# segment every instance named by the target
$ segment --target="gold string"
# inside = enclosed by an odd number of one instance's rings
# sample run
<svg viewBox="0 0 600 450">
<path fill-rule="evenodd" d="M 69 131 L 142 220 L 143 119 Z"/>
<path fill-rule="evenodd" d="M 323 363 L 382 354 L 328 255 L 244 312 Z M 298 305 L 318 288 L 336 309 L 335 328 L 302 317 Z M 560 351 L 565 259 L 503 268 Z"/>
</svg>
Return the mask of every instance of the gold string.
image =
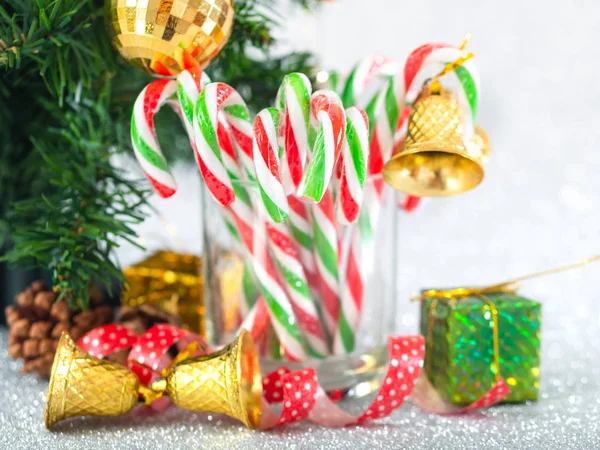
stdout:
<svg viewBox="0 0 600 450">
<path fill-rule="evenodd" d="M 600 254 L 576 263 L 575 263 L 516 277 L 503 282 L 481 287 L 462 287 L 451 289 L 434 289 L 426 291 L 420 295 L 411 297 L 411 301 L 420 301 L 429 298 L 441 297 L 444 298 L 455 298 L 488 293 L 515 293 L 520 286 L 520 282 L 536 278 L 585 266 L 594 262 L 600 260 Z"/>
<path fill-rule="evenodd" d="M 472 59 L 475 55 L 471 51 L 465 55 L 460 56 L 459 58 L 452 62 L 446 64 L 443 70 L 432 78 L 430 83 L 429 90 L 430 94 L 439 94 L 441 91 L 441 86 L 438 79 L 455 70 L 457 68 L 465 64 L 468 60 Z M 459 47 L 459 50 L 464 50 L 471 38 L 471 34 L 469 32 L 463 40 Z"/>
<path fill-rule="evenodd" d="M 465 37 L 459 47 L 460 50 L 464 50 L 472 37 L 470 33 L 467 33 Z"/>
</svg>

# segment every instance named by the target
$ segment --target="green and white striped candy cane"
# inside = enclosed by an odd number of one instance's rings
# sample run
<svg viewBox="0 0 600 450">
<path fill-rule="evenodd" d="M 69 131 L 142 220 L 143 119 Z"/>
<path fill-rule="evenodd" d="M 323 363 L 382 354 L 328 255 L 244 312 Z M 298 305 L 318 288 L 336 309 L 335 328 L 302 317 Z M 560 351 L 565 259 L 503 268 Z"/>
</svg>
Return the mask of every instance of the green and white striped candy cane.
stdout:
<svg viewBox="0 0 600 450">
<path fill-rule="evenodd" d="M 345 137 L 346 121 L 345 113 L 340 97 L 332 91 L 321 90 L 314 93 L 311 97 L 311 113 L 317 118 L 319 126 L 310 161 L 300 183 L 297 194 L 300 199 L 313 203 L 319 203 L 325 194 L 334 173 L 335 166 L 340 156 Z"/>
<path fill-rule="evenodd" d="M 253 179 L 254 169 L 252 163 L 252 127 L 248 110 L 241 97 L 233 88 L 222 83 L 212 83 L 207 85 L 198 98 L 195 111 L 194 126 L 195 139 L 201 161 L 214 157 L 217 161 L 233 190 L 240 184 L 234 181 L 244 170 L 246 178 Z M 250 197 L 246 197 L 243 189 L 237 189 L 233 201 L 227 205 L 231 215 L 269 311 L 272 324 L 279 338 L 287 357 L 292 360 L 302 360 L 306 358 L 304 343 L 292 306 L 286 293 L 279 280 L 269 252 L 265 236 L 264 218 L 261 209 L 253 207 L 254 202 Z M 220 114 L 224 117 L 239 152 L 220 146 L 217 136 Z"/>
<path fill-rule="evenodd" d="M 174 178 L 169 170 L 166 160 L 159 146 L 154 127 L 154 116 L 161 107 L 169 102 L 176 91 L 176 82 L 173 80 L 159 79 L 146 86 L 138 96 L 134 105 L 131 123 L 131 137 L 134 153 L 144 173 L 153 186 L 156 192 L 163 198 L 171 197 L 178 189 Z"/>
<path fill-rule="evenodd" d="M 327 337 L 322 329 L 317 308 L 313 300 L 305 273 L 301 264 L 292 234 L 287 224 L 278 223 L 282 217 L 287 218 L 289 209 L 288 202 L 281 180 L 279 167 L 280 161 L 278 135 L 280 113 L 274 108 L 268 108 L 261 111 L 255 119 L 253 145 L 256 176 L 258 182 L 263 205 L 267 211 L 266 236 L 274 258 L 277 263 L 282 280 L 290 299 L 301 329 L 306 336 L 309 352 L 312 357 L 323 358 L 328 352 Z"/>
</svg>

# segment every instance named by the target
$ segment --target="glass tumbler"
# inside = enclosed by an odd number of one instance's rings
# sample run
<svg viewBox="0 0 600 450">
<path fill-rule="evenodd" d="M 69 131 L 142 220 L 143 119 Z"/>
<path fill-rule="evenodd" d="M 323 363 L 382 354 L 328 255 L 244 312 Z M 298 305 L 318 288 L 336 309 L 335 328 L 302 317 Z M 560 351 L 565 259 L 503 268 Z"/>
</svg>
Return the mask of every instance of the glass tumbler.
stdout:
<svg viewBox="0 0 600 450">
<path fill-rule="evenodd" d="M 398 211 L 396 193 L 378 176 L 366 180 L 364 188 L 365 199 L 357 223 L 344 226 L 336 221 L 330 224 L 336 235 L 335 260 L 319 258 L 317 246 L 323 239 L 317 216 L 317 206 L 303 203 L 306 222 L 303 230 L 293 218 L 297 208 L 290 208 L 290 218 L 281 224 L 293 238 L 290 251 L 304 262 L 303 269 L 310 286 L 309 295 L 317 310 L 319 321 L 325 333 L 327 352 L 323 357 L 310 356 L 300 361 L 289 361 L 279 340 L 276 327 L 267 326 L 256 341 L 264 374 L 283 365 L 293 370 L 311 367 L 316 369 L 321 385 L 328 391 L 335 391 L 345 395 L 364 395 L 376 389 L 386 367 L 386 339 L 395 329 L 397 293 Z M 253 266 L 251 254 L 270 261 L 275 280 L 290 299 L 290 291 L 294 286 L 286 283 L 285 268 L 274 255 L 274 245 L 265 232 L 266 213 L 262 204 L 258 186 L 250 182 L 234 182 L 234 190 L 248 195 L 244 207 L 238 209 L 252 218 L 244 217 L 241 224 L 234 208 L 225 208 L 215 202 L 206 188 L 202 187 L 203 291 L 206 336 L 211 346 L 223 345 L 233 338 L 249 309 L 263 294 Z M 249 239 L 253 248 L 241 244 L 248 233 L 261 239 Z M 327 307 L 325 295 L 337 306 L 337 318 L 335 308 Z M 306 331 L 296 320 L 304 344 Z M 277 312 L 276 308 L 268 308 L 272 319 Z M 337 277 L 331 275 L 332 264 Z"/>
</svg>

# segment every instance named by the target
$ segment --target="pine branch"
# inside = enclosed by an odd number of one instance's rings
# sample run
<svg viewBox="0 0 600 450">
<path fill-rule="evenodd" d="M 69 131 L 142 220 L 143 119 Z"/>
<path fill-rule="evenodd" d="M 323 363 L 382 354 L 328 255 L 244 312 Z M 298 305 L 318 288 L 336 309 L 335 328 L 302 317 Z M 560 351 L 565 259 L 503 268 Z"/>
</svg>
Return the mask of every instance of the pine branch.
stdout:
<svg viewBox="0 0 600 450">
<path fill-rule="evenodd" d="M 103 0 L 3 0 L 0 7 L 0 111 L 0 249 L 9 236 L 13 247 L 6 260 L 40 266 L 53 272 L 55 290 L 78 307 L 86 307 L 89 284 L 96 281 L 109 285 L 112 277 L 122 278 L 122 274 L 110 255 L 122 240 L 135 243 L 134 225 L 143 220 L 148 190 L 147 182 L 132 181 L 111 164 L 111 157 L 120 152 L 131 151 L 129 123 L 135 98 L 151 78 L 124 63 L 110 44 L 104 25 Z M 291 71 L 311 72 L 311 56 L 303 53 L 273 57 L 273 30 L 281 25 L 281 19 L 273 10 L 271 0 L 234 0 L 236 18 L 230 42 L 208 69 L 212 78 L 235 86 L 255 111 L 272 103 L 283 75 Z M 171 113 L 162 113 L 157 117 L 156 130 L 169 159 L 186 159 L 193 164 L 192 152 L 178 118 Z M 306 8 L 311 0 L 290 0 Z"/>
<path fill-rule="evenodd" d="M 110 163 L 110 158 L 118 152 L 116 147 L 120 125 L 113 122 L 109 113 L 110 84 L 107 84 L 98 98 L 91 101 L 84 96 L 79 100 L 69 98 L 64 108 L 58 108 L 54 102 L 41 102 L 47 113 L 58 119 L 56 125 L 50 128 L 43 141 L 34 138 L 35 154 L 44 161 L 40 175 L 45 188 L 41 198 L 32 198 L 18 202 L 9 216 L 13 224 L 14 249 L 7 258 L 12 262 L 28 260 L 52 271 L 55 290 L 79 308 L 87 308 L 87 296 L 90 283 L 98 281 L 110 287 L 112 277 L 123 278 L 121 271 L 110 258 L 120 239 L 135 243 L 135 232 L 131 227 L 144 219 L 143 209 L 148 193 L 138 182 L 130 180 Z"/>
</svg>

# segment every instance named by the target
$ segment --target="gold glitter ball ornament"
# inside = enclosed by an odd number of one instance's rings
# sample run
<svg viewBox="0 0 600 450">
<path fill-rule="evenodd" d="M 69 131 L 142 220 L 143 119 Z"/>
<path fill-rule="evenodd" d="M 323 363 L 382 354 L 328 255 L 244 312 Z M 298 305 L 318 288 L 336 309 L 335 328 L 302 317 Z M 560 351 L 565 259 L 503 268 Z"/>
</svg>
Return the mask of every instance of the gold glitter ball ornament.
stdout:
<svg viewBox="0 0 600 450">
<path fill-rule="evenodd" d="M 125 59 L 134 66 L 154 75 L 165 76 L 175 76 L 184 69 L 196 63 L 203 67 L 216 57 L 227 41 L 231 33 L 234 15 L 232 0 L 106 0 L 106 10 L 108 30 L 114 45 Z"/>
</svg>

